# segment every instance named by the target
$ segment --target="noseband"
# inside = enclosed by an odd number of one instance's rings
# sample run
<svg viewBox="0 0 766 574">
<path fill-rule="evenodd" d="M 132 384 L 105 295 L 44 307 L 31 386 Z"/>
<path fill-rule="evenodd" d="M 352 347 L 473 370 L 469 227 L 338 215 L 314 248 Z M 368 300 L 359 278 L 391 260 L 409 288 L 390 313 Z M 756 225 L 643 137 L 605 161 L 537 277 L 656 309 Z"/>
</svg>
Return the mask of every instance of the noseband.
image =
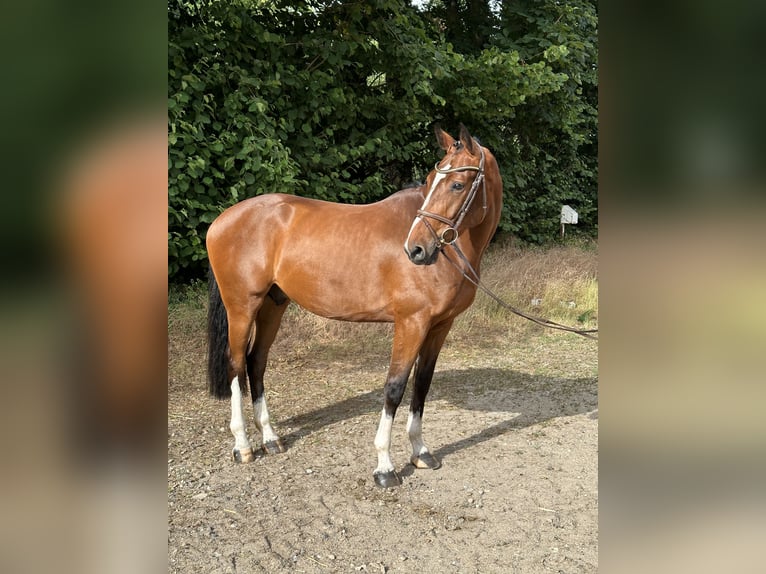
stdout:
<svg viewBox="0 0 766 574">
<path fill-rule="evenodd" d="M 439 169 L 439 161 L 435 165 L 435 171 L 440 174 L 448 174 L 463 171 L 476 171 L 477 175 L 462 205 L 454 218 L 450 219 L 441 215 L 430 212 L 421 208 L 417 211 L 417 215 L 434 237 L 441 245 L 452 244 L 457 240 L 459 234 L 458 229 L 470 208 L 476 196 L 480 184 L 482 188 L 484 216 L 486 215 L 487 205 L 486 186 L 484 180 L 484 153 L 483 149 L 479 144 L 480 156 L 479 166 L 466 166 L 444 169 Z M 434 219 L 449 226 L 438 235 L 432 225 L 428 222 L 427 218 Z"/>
</svg>

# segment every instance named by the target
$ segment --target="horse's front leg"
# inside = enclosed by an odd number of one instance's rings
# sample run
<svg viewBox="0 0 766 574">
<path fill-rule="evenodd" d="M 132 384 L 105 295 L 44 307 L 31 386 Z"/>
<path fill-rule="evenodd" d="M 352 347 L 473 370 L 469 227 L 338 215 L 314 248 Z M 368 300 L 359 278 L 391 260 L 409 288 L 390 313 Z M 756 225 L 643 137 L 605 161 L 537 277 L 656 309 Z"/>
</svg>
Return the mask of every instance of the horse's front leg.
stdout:
<svg viewBox="0 0 766 574">
<path fill-rule="evenodd" d="M 384 405 L 374 443 L 377 452 L 378 464 L 373 474 L 376 485 L 386 488 L 401 485 L 401 480 L 396 471 L 390 456 L 391 435 L 392 427 L 395 415 L 403 396 L 409 376 L 428 327 L 413 318 L 396 322 L 394 337 L 391 362 L 384 390 Z"/>
<path fill-rule="evenodd" d="M 407 424 L 407 431 L 412 447 L 411 463 L 417 468 L 437 469 L 442 465 L 431 453 L 423 440 L 422 433 L 422 422 L 425 400 L 430 387 L 438 356 L 448 333 L 452 325 L 452 321 L 448 321 L 433 328 L 428 334 L 421 348 L 415 370 L 413 394 Z"/>
</svg>

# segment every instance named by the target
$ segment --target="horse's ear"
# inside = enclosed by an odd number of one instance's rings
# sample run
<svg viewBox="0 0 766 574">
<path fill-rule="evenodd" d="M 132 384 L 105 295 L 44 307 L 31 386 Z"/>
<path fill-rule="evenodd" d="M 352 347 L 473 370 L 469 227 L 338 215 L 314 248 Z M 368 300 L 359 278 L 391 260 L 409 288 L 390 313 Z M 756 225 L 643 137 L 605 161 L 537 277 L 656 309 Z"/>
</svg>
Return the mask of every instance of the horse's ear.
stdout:
<svg viewBox="0 0 766 574">
<path fill-rule="evenodd" d="M 446 132 L 442 130 L 440 124 L 434 124 L 434 130 L 436 137 L 437 141 L 442 149 L 446 151 L 455 143 L 455 139 Z"/>
<path fill-rule="evenodd" d="M 459 137 L 461 142 L 465 147 L 468 152 L 472 154 L 474 153 L 474 139 L 470 134 L 465 126 L 461 122 L 460 127 L 460 133 Z"/>
</svg>

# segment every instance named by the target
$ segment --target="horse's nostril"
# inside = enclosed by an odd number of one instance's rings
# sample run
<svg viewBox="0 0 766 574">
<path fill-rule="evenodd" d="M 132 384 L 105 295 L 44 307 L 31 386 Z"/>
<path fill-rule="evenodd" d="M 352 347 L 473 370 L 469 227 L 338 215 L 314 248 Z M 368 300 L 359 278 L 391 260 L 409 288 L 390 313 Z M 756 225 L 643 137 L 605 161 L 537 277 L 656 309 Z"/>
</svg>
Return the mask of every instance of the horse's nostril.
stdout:
<svg viewBox="0 0 766 574">
<path fill-rule="evenodd" d="M 417 245 L 410 251 L 410 258 L 413 262 L 417 262 L 422 261 L 425 257 L 425 250 L 421 246 Z"/>
</svg>

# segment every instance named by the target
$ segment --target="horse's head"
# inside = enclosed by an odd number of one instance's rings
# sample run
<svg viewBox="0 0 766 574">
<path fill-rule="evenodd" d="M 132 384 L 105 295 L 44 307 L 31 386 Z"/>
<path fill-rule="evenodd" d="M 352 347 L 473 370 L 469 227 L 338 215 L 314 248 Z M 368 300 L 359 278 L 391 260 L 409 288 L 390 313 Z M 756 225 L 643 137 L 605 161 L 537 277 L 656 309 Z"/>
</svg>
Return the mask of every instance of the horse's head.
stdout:
<svg viewBox="0 0 766 574">
<path fill-rule="evenodd" d="M 405 251 L 412 262 L 419 265 L 428 265 L 434 263 L 443 245 L 454 243 L 462 231 L 476 226 L 484 219 L 487 208 L 487 199 L 484 181 L 484 164 L 485 154 L 480 144 L 474 140 L 465 127 L 461 124 L 459 140 L 454 139 L 437 125 L 435 131 L 437 139 L 445 155 L 428 176 L 426 183 L 427 195 L 412 224 L 404 246 Z"/>
</svg>

